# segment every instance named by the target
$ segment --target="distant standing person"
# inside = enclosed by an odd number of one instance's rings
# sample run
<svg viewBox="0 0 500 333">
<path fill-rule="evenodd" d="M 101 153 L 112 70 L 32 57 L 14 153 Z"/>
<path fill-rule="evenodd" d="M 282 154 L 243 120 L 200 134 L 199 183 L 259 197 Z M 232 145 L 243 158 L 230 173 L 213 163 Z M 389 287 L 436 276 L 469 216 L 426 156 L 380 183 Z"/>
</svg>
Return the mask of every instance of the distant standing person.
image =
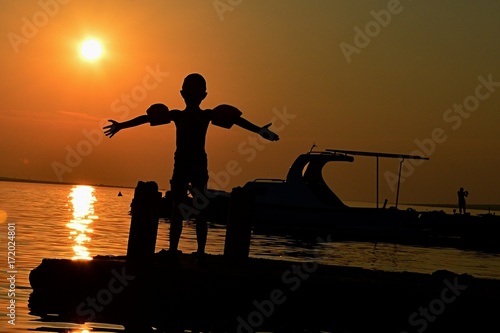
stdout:
<svg viewBox="0 0 500 333">
<path fill-rule="evenodd" d="M 462 186 L 457 193 L 458 195 L 458 200 L 459 212 L 461 215 L 463 210 L 463 214 L 466 214 L 466 201 L 465 199 L 468 195 L 469 194 L 467 190 L 466 192 Z"/>
<path fill-rule="evenodd" d="M 194 197 L 205 194 L 207 190 L 208 172 L 207 165 L 207 156 L 205 150 L 205 139 L 209 123 L 225 128 L 230 128 L 234 124 L 249 131 L 257 133 L 265 139 L 276 142 L 280 138 L 269 129 L 270 123 L 261 127 L 253 124 L 241 116 L 241 112 L 234 107 L 227 105 L 220 105 L 212 109 L 201 109 L 200 105 L 207 95 L 205 79 L 200 74 L 192 73 L 185 78 L 180 92 L 185 102 L 186 106 L 184 110 L 170 110 L 163 104 L 155 104 L 149 107 L 145 114 L 124 122 L 109 120 L 112 124 L 104 127 L 106 136 L 112 137 L 120 130 L 148 123 L 152 126 L 174 123 L 176 127 L 176 149 L 174 157 L 174 165 L 173 174 L 170 182 L 173 205 L 173 210 L 171 220 L 169 240 L 169 253 L 174 254 L 179 253 L 178 246 L 182 230 L 183 213 L 181 211 L 187 202 L 189 186 Z M 207 225 L 205 209 L 201 208 L 196 217 L 197 250 L 198 258 L 203 258 L 205 254 L 205 246 L 207 238 Z"/>
</svg>

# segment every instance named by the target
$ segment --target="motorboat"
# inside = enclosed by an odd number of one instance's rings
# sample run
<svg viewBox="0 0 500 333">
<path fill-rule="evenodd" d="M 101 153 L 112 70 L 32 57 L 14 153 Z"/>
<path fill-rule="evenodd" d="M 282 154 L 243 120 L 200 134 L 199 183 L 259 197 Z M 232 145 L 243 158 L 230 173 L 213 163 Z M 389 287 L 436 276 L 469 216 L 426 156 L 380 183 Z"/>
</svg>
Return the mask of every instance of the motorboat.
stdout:
<svg viewBox="0 0 500 333">
<path fill-rule="evenodd" d="M 354 231 L 358 233 L 362 230 L 366 231 L 388 233 L 395 227 L 394 217 L 404 214 L 407 219 L 414 212 L 392 209 L 369 207 L 350 207 L 342 201 L 326 183 L 323 177 L 323 168 L 328 163 L 352 163 L 354 159 L 353 155 L 329 151 L 311 151 L 298 156 L 289 169 L 286 179 L 256 179 L 245 184 L 243 188 L 253 193 L 255 198 L 254 215 L 254 227 L 261 229 L 269 228 L 291 232 L 315 231 L 322 230 L 340 232 L 347 232 Z"/>
<path fill-rule="evenodd" d="M 428 158 L 409 155 L 358 151 L 336 150 L 330 149 L 325 151 L 311 151 L 299 155 L 292 164 L 285 179 L 256 179 L 245 184 L 243 188 L 253 193 L 255 200 L 253 229 L 258 232 L 266 232 L 281 233 L 293 235 L 315 235 L 322 234 L 334 239 L 344 239 L 390 241 L 420 237 L 428 231 L 420 229 L 419 212 L 412 209 L 399 209 L 395 207 L 386 207 L 387 199 L 382 207 L 378 207 L 378 182 L 377 186 L 377 205 L 362 207 L 349 206 L 328 186 L 323 177 L 323 168 L 329 163 L 353 163 L 356 155 L 372 156 L 377 158 L 377 174 L 378 172 L 378 159 L 384 157 L 407 159 L 412 158 L 426 159 Z"/>
</svg>

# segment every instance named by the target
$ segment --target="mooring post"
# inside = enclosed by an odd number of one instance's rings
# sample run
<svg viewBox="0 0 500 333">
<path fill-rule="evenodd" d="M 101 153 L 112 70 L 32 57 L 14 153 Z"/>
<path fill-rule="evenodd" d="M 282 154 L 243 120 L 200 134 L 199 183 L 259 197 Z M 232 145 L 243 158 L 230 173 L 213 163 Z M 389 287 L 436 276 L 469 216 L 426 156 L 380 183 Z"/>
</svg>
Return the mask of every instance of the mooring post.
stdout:
<svg viewBox="0 0 500 333">
<path fill-rule="evenodd" d="M 159 217 L 159 212 L 162 193 L 158 191 L 158 186 L 156 182 L 152 181 L 147 182 L 139 181 L 135 189 L 134 196 L 131 205 L 131 219 L 126 262 L 127 268 L 134 272 L 136 272 L 150 265 L 153 261 L 155 251 Z"/>
<path fill-rule="evenodd" d="M 229 209 L 224 250 L 224 256 L 233 259 L 245 259 L 249 257 L 252 224 L 254 212 L 254 205 L 255 197 L 253 191 L 239 187 L 237 187 L 232 190 L 230 197 Z"/>
</svg>

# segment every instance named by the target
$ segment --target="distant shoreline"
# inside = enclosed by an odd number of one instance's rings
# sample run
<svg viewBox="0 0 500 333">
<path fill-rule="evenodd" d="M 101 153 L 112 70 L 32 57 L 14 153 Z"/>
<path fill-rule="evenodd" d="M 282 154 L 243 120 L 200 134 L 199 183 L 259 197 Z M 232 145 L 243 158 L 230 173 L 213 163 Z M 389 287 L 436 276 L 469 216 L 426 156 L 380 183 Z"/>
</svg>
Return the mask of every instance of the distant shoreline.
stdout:
<svg viewBox="0 0 500 333">
<path fill-rule="evenodd" d="M 487 210 L 496 211 L 500 211 L 500 204 L 467 204 L 468 209 L 489 211 Z M 414 204 L 404 204 L 409 206 L 413 205 L 414 206 L 427 206 L 439 208 L 454 208 L 458 210 L 458 205 L 456 204 L 418 204 L 412 203 Z"/>
<path fill-rule="evenodd" d="M 46 184 L 63 185 L 86 185 L 104 187 L 125 188 L 130 189 L 135 187 L 117 185 L 97 184 L 88 184 L 65 182 L 61 182 L 41 180 L 36 180 L 15 178 L 5 177 L 0 177 L 0 181 L 13 182 L 36 183 Z M 500 211 L 500 204 L 467 204 L 467 208 L 475 210 L 494 211 Z M 440 208 L 454 208 L 458 209 L 457 204 L 427 204 L 407 203 L 406 206 L 424 206 Z"/>
<path fill-rule="evenodd" d="M 65 182 L 61 182 L 42 180 L 23 179 L 19 178 L 1 177 L 0 178 L 0 183 L 1 181 L 8 182 L 13 182 L 34 183 L 42 184 L 63 185 L 84 185 L 95 186 L 104 187 L 125 188 L 133 188 L 135 187 L 125 186 L 116 185 L 98 184 L 89 184 L 79 183 Z"/>
</svg>

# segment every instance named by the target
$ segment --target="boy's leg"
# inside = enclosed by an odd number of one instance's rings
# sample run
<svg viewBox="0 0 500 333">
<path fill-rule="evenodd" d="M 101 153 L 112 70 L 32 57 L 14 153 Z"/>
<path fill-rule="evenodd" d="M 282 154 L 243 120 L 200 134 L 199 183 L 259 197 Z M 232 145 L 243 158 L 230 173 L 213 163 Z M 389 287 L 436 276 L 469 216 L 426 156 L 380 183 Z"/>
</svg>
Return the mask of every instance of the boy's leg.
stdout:
<svg viewBox="0 0 500 333">
<path fill-rule="evenodd" d="M 180 206 L 182 204 L 187 204 L 187 194 L 188 184 L 183 182 L 175 181 L 171 180 L 171 190 L 172 194 L 173 206 L 170 226 L 169 239 L 169 249 L 172 251 L 177 251 L 182 231 L 183 225 L 183 217 L 181 213 Z"/>
<path fill-rule="evenodd" d="M 197 246 L 198 246 L 197 251 L 198 254 L 204 254 L 205 250 L 208 232 L 208 224 L 206 214 L 206 207 L 202 206 L 197 208 L 199 212 L 196 217 L 196 224 Z M 208 202 L 206 194 L 207 188 L 206 182 L 202 182 L 193 184 L 193 194 L 195 202 L 203 203 Z M 204 196 L 201 198 L 197 198 L 197 196 Z"/>
</svg>

